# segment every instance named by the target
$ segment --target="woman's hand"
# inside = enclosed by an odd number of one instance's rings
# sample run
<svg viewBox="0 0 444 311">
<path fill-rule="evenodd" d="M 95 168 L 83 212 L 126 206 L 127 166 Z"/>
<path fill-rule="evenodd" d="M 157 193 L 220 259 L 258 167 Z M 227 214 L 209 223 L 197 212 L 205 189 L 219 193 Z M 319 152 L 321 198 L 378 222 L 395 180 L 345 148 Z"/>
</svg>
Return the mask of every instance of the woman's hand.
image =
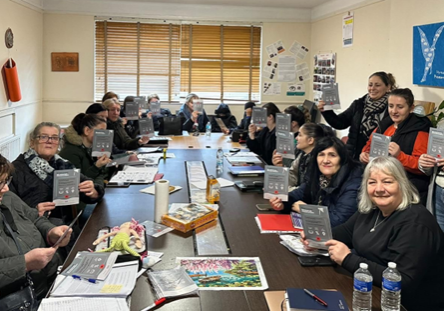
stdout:
<svg viewBox="0 0 444 311">
<path fill-rule="evenodd" d="M 98 168 L 100 168 L 108 164 L 113 161 L 106 155 L 103 155 L 96 161 L 95 166 Z"/>
<path fill-rule="evenodd" d="M 58 245 L 58 246 L 62 247 L 66 246 L 69 242 L 71 236 L 72 230 L 68 226 L 65 225 L 59 226 L 52 229 L 48 232 L 48 240 L 53 246 L 64 233 L 66 230 L 70 230 L 69 231 L 63 239 Z"/>
<path fill-rule="evenodd" d="M 255 138 L 255 134 L 257 130 L 257 129 L 256 125 L 252 124 L 250 124 L 248 128 L 249 135 L 250 139 L 254 140 Z"/>
<path fill-rule="evenodd" d="M 330 240 L 325 243 L 325 245 L 329 247 L 328 250 L 331 259 L 337 263 L 337 264 L 342 265 L 342 263 L 346 256 L 351 253 L 350 249 L 343 243 L 336 240 Z"/>
<path fill-rule="evenodd" d="M 95 188 L 93 181 L 89 180 L 87 180 L 79 184 L 79 191 L 83 193 L 85 193 L 85 195 L 94 199 L 98 198 L 98 193 Z"/>
<path fill-rule="evenodd" d="M 276 148 L 273 152 L 272 161 L 273 165 L 276 166 L 282 167 L 283 165 L 283 159 L 282 155 L 277 153 Z"/>
<path fill-rule="evenodd" d="M 54 255 L 58 247 L 50 247 L 48 248 L 36 248 L 28 252 L 24 255 L 25 259 L 26 271 L 40 270 L 44 268 L 50 262 Z"/>
<path fill-rule="evenodd" d="M 148 136 L 141 136 L 141 137 L 138 142 L 140 144 L 138 145 L 143 145 L 148 143 L 150 139 Z"/>
<path fill-rule="evenodd" d="M 252 113 L 252 108 L 247 108 L 245 111 L 246 116 L 251 117 Z"/>
<path fill-rule="evenodd" d="M 49 216 L 51 212 L 50 211 L 54 209 L 56 205 L 52 202 L 42 202 L 44 203 L 39 203 L 37 206 L 38 213 L 40 217 L 44 215 L 44 213 L 48 211 L 48 216 Z"/>
<path fill-rule="evenodd" d="M 128 121 L 126 117 L 125 117 L 121 119 L 122 121 L 122 125 L 125 126 L 126 125 Z"/>
<path fill-rule="evenodd" d="M 418 162 L 419 166 L 423 167 L 424 168 L 430 168 L 435 166 L 435 163 L 436 165 L 438 161 L 433 157 L 427 154 L 422 154 L 419 158 Z"/>
<path fill-rule="evenodd" d="M 283 205 L 282 200 L 276 197 L 273 198 L 269 200 L 270 204 L 274 210 L 275 210 L 279 211 L 284 209 L 284 203 Z"/>
<path fill-rule="evenodd" d="M 362 152 L 360 155 L 359 159 L 361 160 L 359 161 L 365 164 L 368 164 L 370 160 L 369 157 L 369 153 L 367 152 Z"/>
<path fill-rule="evenodd" d="M 152 112 L 148 112 L 147 115 L 148 118 L 152 118 L 153 114 L 152 116 Z M 140 114 L 139 119 L 141 116 Z"/>
<path fill-rule="evenodd" d="M 394 157 L 398 157 L 401 151 L 400 147 L 397 143 L 393 142 L 390 142 L 389 145 L 389 154 L 393 156 Z"/>
<path fill-rule="evenodd" d="M 194 123 L 196 123 L 199 115 L 199 112 L 197 111 L 193 111 L 191 115 L 191 118 Z"/>
<path fill-rule="evenodd" d="M 223 133 L 226 135 L 227 135 L 231 132 L 230 131 L 229 129 L 225 129 L 224 131 L 223 129 Z"/>
<path fill-rule="evenodd" d="M 318 110 L 322 112 L 324 111 L 325 102 L 322 100 L 320 100 L 317 105 Z"/>
<path fill-rule="evenodd" d="M 300 205 L 306 205 L 306 203 L 300 200 L 298 201 L 294 203 L 293 202 L 292 209 L 292 210 L 298 213 L 300 213 Z"/>
</svg>

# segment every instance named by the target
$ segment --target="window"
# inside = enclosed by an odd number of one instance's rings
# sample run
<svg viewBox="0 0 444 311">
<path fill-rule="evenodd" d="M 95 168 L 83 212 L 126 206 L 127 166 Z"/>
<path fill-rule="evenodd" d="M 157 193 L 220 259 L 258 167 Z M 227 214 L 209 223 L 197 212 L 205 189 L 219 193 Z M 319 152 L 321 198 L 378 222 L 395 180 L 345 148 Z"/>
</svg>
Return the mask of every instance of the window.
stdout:
<svg viewBox="0 0 444 311">
<path fill-rule="evenodd" d="M 163 101 L 177 102 L 188 93 L 194 92 L 209 102 L 259 100 L 260 52 L 261 28 L 252 26 L 222 26 L 157 24 L 96 21 L 96 49 L 95 96 L 97 101 L 108 91 L 116 92 L 122 98 L 131 95 L 147 95 L 156 92 Z"/>
</svg>

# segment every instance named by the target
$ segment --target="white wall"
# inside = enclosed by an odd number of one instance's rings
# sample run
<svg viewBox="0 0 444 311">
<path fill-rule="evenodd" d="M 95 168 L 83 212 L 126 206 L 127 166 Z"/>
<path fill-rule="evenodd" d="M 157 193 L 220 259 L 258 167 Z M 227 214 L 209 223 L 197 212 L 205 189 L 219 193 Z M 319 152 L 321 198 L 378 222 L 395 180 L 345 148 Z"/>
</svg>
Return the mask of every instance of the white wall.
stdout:
<svg viewBox="0 0 444 311">
<path fill-rule="evenodd" d="M 0 54 L 0 64 L 3 65 L 7 60 L 9 55 L 15 60 L 17 66 L 22 96 L 21 101 L 13 103 L 8 103 L 2 82 L 0 85 L 0 144 L 4 138 L 15 134 L 20 136 L 21 148 L 23 152 L 27 147 L 27 135 L 42 119 L 42 56 L 43 22 L 42 13 L 32 10 L 21 5 L 7 0 L 0 0 L 0 30 L 1 35 Z M 14 34 L 14 46 L 9 53 L 3 42 L 4 34 L 7 28 L 11 28 Z"/>
</svg>

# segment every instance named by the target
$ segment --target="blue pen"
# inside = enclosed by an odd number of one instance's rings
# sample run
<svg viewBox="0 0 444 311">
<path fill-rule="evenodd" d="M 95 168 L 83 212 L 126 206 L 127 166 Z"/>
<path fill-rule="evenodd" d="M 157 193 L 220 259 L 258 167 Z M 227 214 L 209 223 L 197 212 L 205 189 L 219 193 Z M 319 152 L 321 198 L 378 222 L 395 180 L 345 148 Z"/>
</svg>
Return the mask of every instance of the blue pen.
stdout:
<svg viewBox="0 0 444 311">
<path fill-rule="evenodd" d="M 72 276 L 74 279 L 78 279 L 81 280 L 81 277 L 76 275 L 72 275 Z"/>
<path fill-rule="evenodd" d="M 97 282 L 97 280 L 95 279 L 87 279 L 85 278 L 84 280 L 88 281 L 88 282 L 96 284 Z M 73 275 L 71 276 L 75 279 L 82 280 L 82 277 L 81 277 L 77 275 Z"/>
</svg>

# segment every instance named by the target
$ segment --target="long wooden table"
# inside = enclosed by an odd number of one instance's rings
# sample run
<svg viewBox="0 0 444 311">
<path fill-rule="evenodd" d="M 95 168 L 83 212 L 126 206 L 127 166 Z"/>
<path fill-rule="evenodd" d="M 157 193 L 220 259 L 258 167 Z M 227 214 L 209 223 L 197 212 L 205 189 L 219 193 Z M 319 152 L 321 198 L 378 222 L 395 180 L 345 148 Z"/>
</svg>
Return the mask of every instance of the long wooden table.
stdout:
<svg viewBox="0 0 444 311">
<path fill-rule="evenodd" d="M 225 230 L 227 240 L 233 257 L 259 257 L 263 266 L 270 290 L 284 290 L 288 287 L 338 289 L 343 293 L 350 308 L 352 300 L 353 282 L 352 278 L 339 273 L 332 267 L 301 267 L 295 255 L 279 244 L 280 238 L 275 234 L 260 234 L 254 218 L 258 212 L 254 204 L 266 202 L 260 193 L 243 193 L 235 187 L 222 188 L 220 206 L 220 219 Z M 107 188 L 105 198 L 95 209 L 84 228 L 65 265 L 70 263 L 78 251 L 87 249 L 95 239 L 99 229 L 105 226 L 115 226 L 134 218 L 141 221 L 153 219 L 154 196 L 138 192 L 148 185 L 132 185 L 128 188 Z M 268 310 L 263 291 L 201 291 L 198 297 L 183 298 L 169 302 L 157 308 L 161 310 L 199 310 L 224 311 L 228 310 L 239 311 Z M 198 160 L 205 161 L 207 172 L 214 175 L 216 165 L 215 156 L 216 150 L 202 149 L 168 150 L 175 153 L 176 158 L 159 161 L 159 170 L 171 184 L 183 187 L 180 191 L 170 194 L 169 202 L 189 202 L 184 160 Z M 153 270 L 168 269 L 176 266 L 175 257 L 195 256 L 192 232 L 185 234 L 174 231 L 157 238 L 148 237 L 148 250 L 164 252 L 163 260 L 154 266 Z M 140 310 L 150 304 L 149 286 L 146 277 L 142 276 L 138 281 L 135 290 L 132 295 L 131 310 Z M 374 310 L 379 310 L 380 302 L 380 290 L 374 287 L 373 296 Z M 225 166 L 224 178 L 235 179 L 228 173 Z M 261 178 L 249 177 L 255 181 Z"/>
<path fill-rule="evenodd" d="M 168 149 L 216 149 L 220 147 L 224 149 L 237 148 L 245 148 L 245 146 L 238 143 L 233 143 L 229 135 L 225 135 L 222 133 L 212 133 L 210 137 L 206 137 L 205 133 L 200 133 L 200 136 L 194 136 L 191 134 L 188 136 L 171 136 L 172 140 L 168 144 Z"/>
</svg>

